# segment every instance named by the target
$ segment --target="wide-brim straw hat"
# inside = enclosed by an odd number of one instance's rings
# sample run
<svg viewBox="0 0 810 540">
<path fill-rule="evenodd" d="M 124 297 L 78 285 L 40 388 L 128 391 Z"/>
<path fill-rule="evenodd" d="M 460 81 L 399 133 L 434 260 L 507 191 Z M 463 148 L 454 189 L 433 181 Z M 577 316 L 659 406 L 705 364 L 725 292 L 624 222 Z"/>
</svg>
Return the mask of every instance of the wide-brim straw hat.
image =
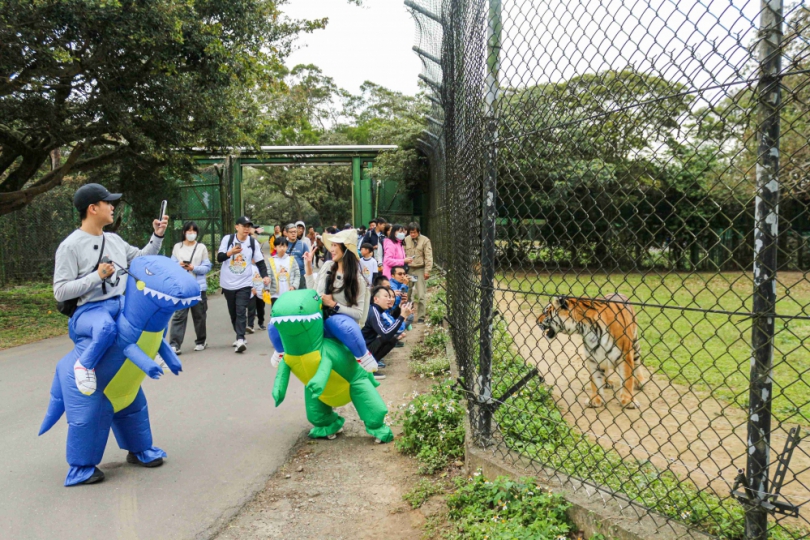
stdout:
<svg viewBox="0 0 810 540">
<path fill-rule="evenodd" d="M 356 229 L 346 229 L 333 234 L 329 233 L 324 233 L 322 236 L 322 240 L 326 248 L 330 249 L 332 243 L 339 243 L 344 245 L 347 251 L 357 252 L 357 240 L 358 238 Z"/>
</svg>

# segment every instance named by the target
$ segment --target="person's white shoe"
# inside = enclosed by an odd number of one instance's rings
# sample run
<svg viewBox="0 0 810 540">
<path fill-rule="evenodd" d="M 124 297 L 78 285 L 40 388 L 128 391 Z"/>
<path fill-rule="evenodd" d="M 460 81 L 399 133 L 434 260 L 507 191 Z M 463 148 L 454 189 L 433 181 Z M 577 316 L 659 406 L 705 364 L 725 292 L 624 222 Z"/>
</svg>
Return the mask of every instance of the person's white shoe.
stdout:
<svg viewBox="0 0 810 540">
<path fill-rule="evenodd" d="M 203 351 L 206 347 L 207 349 L 207 342 L 203 344 L 198 344 L 194 347 L 194 351 Z"/>
<path fill-rule="evenodd" d="M 77 358 L 77 360 L 74 365 L 74 375 L 77 387 L 80 392 L 85 395 L 91 395 L 97 390 L 97 381 L 94 369 L 88 369 L 83 366 Z"/>
<path fill-rule="evenodd" d="M 367 351 L 366 354 L 359 358 L 357 358 L 358 363 L 368 372 L 373 372 L 378 369 L 378 365 L 376 361 L 371 353 Z"/>
<path fill-rule="evenodd" d="M 249 326 L 246 327 L 246 332 L 250 334 L 253 334 L 255 331 L 253 327 Z"/>
<path fill-rule="evenodd" d="M 172 350 L 176 355 L 180 355 L 181 354 L 181 350 L 178 348 L 174 346 L 170 346 Z"/>
<path fill-rule="evenodd" d="M 270 361 L 273 368 L 278 368 L 279 365 L 283 358 L 284 353 L 275 351 L 271 357 Z"/>
<path fill-rule="evenodd" d="M 241 340 L 238 340 L 234 342 L 233 342 L 232 346 L 235 347 L 238 345 L 239 341 L 242 341 L 246 346 L 248 343 L 249 342 L 245 339 Z"/>
<path fill-rule="evenodd" d="M 245 340 L 241 339 L 243 340 L 237 340 L 235 347 L 235 352 L 237 353 L 241 353 L 245 351 L 246 349 L 246 344 Z"/>
</svg>

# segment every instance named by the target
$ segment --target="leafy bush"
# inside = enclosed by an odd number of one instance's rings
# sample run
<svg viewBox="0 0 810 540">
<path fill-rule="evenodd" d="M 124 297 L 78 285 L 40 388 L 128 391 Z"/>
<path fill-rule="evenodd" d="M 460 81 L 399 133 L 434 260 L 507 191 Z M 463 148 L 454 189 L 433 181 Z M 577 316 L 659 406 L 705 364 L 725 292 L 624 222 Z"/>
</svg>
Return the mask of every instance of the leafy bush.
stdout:
<svg viewBox="0 0 810 540">
<path fill-rule="evenodd" d="M 403 426 L 403 433 L 396 441 L 396 448 L 406 454 L 415 456 L 420 465 L 420 474 L 432 474 L 445 467 L 451 459 L 461 458 L 464 453 L 463 409 L 460 403 L 462 396 L 453 386 L 452 381 L 448 380 L 433 386 L 429 392 L 424 394 L 414 393 L 414 399 L 398 411 L 396 420 Z"/>
<path fill-rule="evenodd" d="M 413 361 L 409 362 L 409 369 L 413 374 L 421 376 L 435 377 L 450 373 L 450 360 L 445 356 L 437 356 L 421 361 Z"/>
<path fill-rule="evenodd" d="M 219 269 L 215 271 L 209 272 L 206 276 L 207 290 L 208 294 L 212 294 L 218 290 L 220 286 L 220 274 Z"/>
<path fill-rule="evenodd" d="M 532 479 L 511 480 L 505 477 L 499 477 L 490 483 L 477 473 L 473 478 L 457 480 L 457 491 L 449 496 L 447 500 L 452 530 L 446 537 L 453 540 L 462 539 L 566 539 L 574 528 L 565 513 L 571 505 L 561 496 L 545 491 Z"/>
<path fill-rule="evenodd" d="M 409 503 L 414 510 L 418 508 L 434 495 L 444 492 L 444 488 L 439 482 L 435 482 L 428 479 L 421 479 L 413 488 L 402 496 L 403 500 Z"/>
<path fill-rule="evenodd" d="M 446 309 L 446 292 L 444 288 L 440 288 L 430 295 L 426 308 L 427 319 L 429 324 L 435 326 L 440 326 L 442 325 L 447 314 Z"/>
</svg>

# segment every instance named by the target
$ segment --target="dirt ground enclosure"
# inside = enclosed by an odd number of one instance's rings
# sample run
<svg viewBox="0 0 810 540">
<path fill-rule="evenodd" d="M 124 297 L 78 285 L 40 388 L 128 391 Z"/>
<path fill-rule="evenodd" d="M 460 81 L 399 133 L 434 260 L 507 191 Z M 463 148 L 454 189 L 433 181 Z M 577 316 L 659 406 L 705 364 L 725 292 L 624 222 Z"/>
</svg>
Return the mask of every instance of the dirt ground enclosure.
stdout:
<svg viewBox="0 0 810 540">
<path fill-rule="evenodd" d="M 738 470 L 746 467 L 748 382 L 750 366 L 751 318 L 734 314 L 750 311 L 751 276 L 745 273 L 662 275 L 538 275 L 511 274 L 498 276 L 496 302 L 514 352 L 543 376 L 565 421 L 589 439 L 626 460 L 652 463 L 659 471 L 668 471 L 721 500 L 728 499 Z M 635 394 L 638 409 L 621 407 L 617 374 L 605 373 L 614 384 L 606 392 L 607 402 L 604 407 L 589 408 L 590 375 L 585 362 L 582 336 L 559 334 L 549 339 L 537 325 L 537 318 L 553 297 L 565 296 L 595 298 L 617 292 L 629 297 L 637 316 L 644 386 Z M 771 477 L 791 427 L 799 426 L 806 432 L 810 423 L 810 353 L 807 342 L 810 331 L 810 320 L 777 320 L 773 377 L 773 414 L 771 442 Z M 781 494 L 800 507 L 800 518 L 779 521 L 810 530 L 807 504 L 810 498 L 810 438 L 804 438 L 794 452 Z M 780 275 L 777 314 L 802 316 L 810 303 L 810 285 L 801 273 Z"/>
</svg>

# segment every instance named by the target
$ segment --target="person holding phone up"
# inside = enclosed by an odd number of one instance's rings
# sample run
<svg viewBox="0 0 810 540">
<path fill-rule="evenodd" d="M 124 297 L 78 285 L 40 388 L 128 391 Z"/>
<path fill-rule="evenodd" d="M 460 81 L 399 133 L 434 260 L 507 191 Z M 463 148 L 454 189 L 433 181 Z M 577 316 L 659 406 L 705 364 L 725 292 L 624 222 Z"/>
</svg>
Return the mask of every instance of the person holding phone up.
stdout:
<svg viewBox="0 0 810 540">
<path fill-rule="evenodd" d="M 177 355 L 181 355 L 181 347 L 184 339 L 189 311 L 192 316 L 196 337 L 194 351 L 203 351 L 207 346 L 207 333 L 206 329 L 207 309 L 207 283 L 206 274 L 211 270 L 212 266 L 206 246 L 198 242 L 199 228 L 195 222 L 189 221 L 184 224 L 182 231 L 184 240 L 176 244 L 173 248 L 171 258 L 180 264 L 182 268 L 194 276 L 201 289 L 201 301 L 191 307 L 176 311 L 171 320 L 169 335 L 169 344 Z"/>
<path fill-rule="evenodd" d="M 236 340 L 233 344 L 235 353 L 243 353 L 246 349 L 245 333 L 247 325 L 247 315 L 253 287 L 253 267 L 257 269 L 265 286 L 270 283 L 266 264 L 258 242 L 249 235 L 254 226 L 249 217 L 241 216 L 236 221 L 235 227 L 236 233 L 228 235 L 223 237 L 217 254 L 217 261 L 221 263 L 220 280 L 220 285 L 226 300 L 232 325 L 236 335 Z"/>
<path fill-rule="evenodd" d="M 75 344 L 82 338 L 91 338 L 90 345 L 82 351 L 74 365 L 74 372 L 77 386 L 82 393 L 90 396 L 96 389 L 95 366 L 115 339 L 117 334 L 115 320 L 123 306 L 123 296 L 126 286 L 126 280 L 121 280 L 118 270 L 125 269 L 134 258 L 144 255 L 155 255 L 159 253 L 169 216 L 164 215 L 152 222 L 154 232 L 146 246 L 142 250 L 127 243 L 117 234 L 103 231 L 103 227 L 114 223 L 114 202 L 121 198 L 121 194 L 112 194 L 102 185 L 90 183 L 79 188 L 74 195 L 74 205 L 80 213 L 81 226 L 64 240 L 56 250 L 53 289 L 60 312 L 70 317 L 68 324 L 69 334 Z"/>
</svg>

